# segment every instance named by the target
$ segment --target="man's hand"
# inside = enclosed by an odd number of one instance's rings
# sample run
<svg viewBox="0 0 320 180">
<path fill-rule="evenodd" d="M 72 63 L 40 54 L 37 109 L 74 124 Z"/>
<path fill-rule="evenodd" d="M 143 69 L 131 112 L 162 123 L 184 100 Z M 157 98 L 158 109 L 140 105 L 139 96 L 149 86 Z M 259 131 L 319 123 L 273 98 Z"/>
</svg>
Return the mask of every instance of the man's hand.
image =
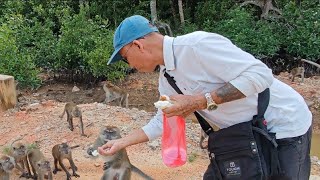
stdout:
<svg viewBox="0 0 320 180">
<path fill-rule="evenodd" d="M 206 108 L 206 100 L 204 95 L 197 95 L 193 96 L 189 95 L 184 95 L 178 94 L 180 95 L 176 95 L 170 96 L 170 99 L 173 104 L 173 105 L 167 108 L 163 109 L 163 113 L 165 113 L 167 117 L 178 116 L 186 117 L 192 113 L 197 110 L 201 110 Z"/>
<path fill-rule="evenodd" d="M 111 140 L 107 142 L 107 143 L 100 147 L 98 147 L 98 150 L 99 154 L 103 155 L 104 156 L 111 156 L 115 154 L 119 151 L 126 147 L 127 146 L 123 138 L 119 138 L 121 139 Z"/>
</svg>

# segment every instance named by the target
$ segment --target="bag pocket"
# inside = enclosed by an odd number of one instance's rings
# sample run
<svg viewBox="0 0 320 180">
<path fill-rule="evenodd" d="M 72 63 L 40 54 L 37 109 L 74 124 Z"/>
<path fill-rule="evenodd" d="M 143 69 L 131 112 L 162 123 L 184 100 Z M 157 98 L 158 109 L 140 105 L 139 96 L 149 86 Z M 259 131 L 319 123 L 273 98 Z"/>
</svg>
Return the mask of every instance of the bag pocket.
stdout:
<svg viewBox="0 0 320 180">
<path fill-rule="evenodd" d="M 209 142 L 208 149 L 211 154 L 211 164 L 215 165 L 219 169 L 222 179 L 237 179 L 241 180 L 246 179 L 251 180 L 262 179 L 263 173 L 261 165 L 261 161 L 259 155 L 257 146 L 252 131 L 252 126 L 251 121 L 232 126 L 228 128 L 222 129 L 209 135 Z"/>
</svg>

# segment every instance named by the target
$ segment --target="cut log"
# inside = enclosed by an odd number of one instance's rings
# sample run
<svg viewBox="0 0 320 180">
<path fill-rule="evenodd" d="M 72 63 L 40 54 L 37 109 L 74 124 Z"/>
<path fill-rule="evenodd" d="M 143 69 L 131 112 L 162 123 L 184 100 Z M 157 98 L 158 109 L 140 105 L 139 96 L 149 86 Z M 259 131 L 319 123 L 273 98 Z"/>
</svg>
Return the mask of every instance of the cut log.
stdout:
<svg viewBox="0 0 320 180">
<path fill-rule="evenodd" d="M 15 83 L 14 78 L 13 76 L 4 75 L 0 74 L 0 112 L 1 112 L 14 107 L 15 106 L 17 101 L 16 94 L 16 87 Z"/>
</svg>

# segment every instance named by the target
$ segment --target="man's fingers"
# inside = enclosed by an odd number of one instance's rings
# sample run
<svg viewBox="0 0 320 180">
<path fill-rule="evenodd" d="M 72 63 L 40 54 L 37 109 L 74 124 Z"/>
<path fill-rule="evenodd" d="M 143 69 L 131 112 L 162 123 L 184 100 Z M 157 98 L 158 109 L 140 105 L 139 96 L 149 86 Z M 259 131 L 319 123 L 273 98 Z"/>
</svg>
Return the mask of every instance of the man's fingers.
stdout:
<svg viewBox="0 0 320 180">
<path fill-rule="evenodd" d="M 109 156 L 114 154 L 114 152 L 110 150 L 112 149 L 110 148 L 106 148 L 98 147 L 98 150 L 99 154 L 106 156 Z"/>
</svg>

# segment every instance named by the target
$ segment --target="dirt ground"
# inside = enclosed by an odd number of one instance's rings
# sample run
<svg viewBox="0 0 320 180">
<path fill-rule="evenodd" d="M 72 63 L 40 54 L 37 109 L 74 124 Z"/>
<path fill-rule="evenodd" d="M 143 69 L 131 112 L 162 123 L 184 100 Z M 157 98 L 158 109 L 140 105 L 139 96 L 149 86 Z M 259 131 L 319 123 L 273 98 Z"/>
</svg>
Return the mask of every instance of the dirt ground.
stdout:
<svg viewBox="0 0 320 180">
<path fill-rule="evenodd" d="M 103 159 L 99 159 L 95 160 L 90 158 L 85 154 L 88 147 L 94 140 L 101 125 L 114 125 L 120 127 L 123 137 L 132 130 L 139 128 L 146 124 L 155 113 L 155 109 L 153 103 L 158 100 L 157 82 L 159 74 L 155 73 L 140 74 L 142 73 L 134 73 L 122 82 L 118 82 L 117 85 L 129 93 L 129 107 L 128 109 L 115 106 L 114 104 L 108 105 L 102 103 L 105 97 L 103 89 L 99 86 L 87 90 L 83 86 L 75 84 L 81 91 L 71 92 L 74 85 L 50 82 L 36 91 L 30 92 L 21 91 L 19 98 L 20 111 L 15 109 L 9 110 L 0 115 L 0 148 L 7 146 L 15 139 L 22 137 L 24 142 L 31 143 L 38 142 L 42 151 L 53 167 L 53 159 L 51 153 L 52 146 L 66 140 L 71 145 L 80 145 L 80 147 L 73 150 L 73 157 L 81 180 L 99 180 L 102 174 Z M 154 179 L 164 180 L 177 179 L 201 179 L 209 161 L 205 150 L 201 150 L 198 145 L 200 128 L 199 124 L 194 123 L 193 117 L 187 117 L 187 134 L 188 160 L 186 164 L 180 167 L 174 168 L 167 167 L 162 163 L 160 146 L 161 142 L 160 138 L 151 142 L 136 145 L 126 148 L 131 162 Z M 288 84 L 302 94 L 308 103 L 312 104 L 310 107 L 314 117 L 313 122 L 313 128 L 315 133 L 320 135 L 320 77 L 306 78 L 304 83 L 295 83 L 291 83 L 287 77 L 287 73 L 281 73 L 277 78 Z M 77 126 L 73 132 L 68 129 L 66 119 L 60 119 L 59 116 L 62 113 L 65 103 L 71 101 L 78 103 L 83 112 L 83 120 L 87 137 L 80 136 L 80 132 L 78 124 L 78 119 L 74 119 L 74 124 Z M 320 175 L 320 160 L 318 165 L 313 162 L 312 169 L 312 175 Z M 54 179 L 65 179 L 65 173 L 59 171 L 54 177 Z M 15 170 L 11 179 L 18 179 L 20 173 Z M 133 179 L 142 179 L 134 174 Z M 68 162 L 65 163 L 69 166 Z"/>
</svg>

